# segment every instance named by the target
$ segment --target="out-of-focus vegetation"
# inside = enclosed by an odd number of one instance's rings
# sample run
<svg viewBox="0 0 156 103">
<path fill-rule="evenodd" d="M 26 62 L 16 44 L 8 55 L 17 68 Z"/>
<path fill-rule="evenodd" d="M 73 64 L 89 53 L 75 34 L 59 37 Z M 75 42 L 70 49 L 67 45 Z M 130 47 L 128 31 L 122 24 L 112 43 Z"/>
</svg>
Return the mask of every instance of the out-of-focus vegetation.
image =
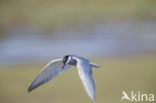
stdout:
<svg viewBox="0 0 156 103">
<path fill-rule="evenodd" d="M 80 28 L 83 28 L 88 27 L 97 22 L 108 21 L 115 21 L 127 19 L 140 20 L 148 20 L 155 19 L 156 17 L 156 1 L 154 0 L 115 0 L 117 1 L 111 0 L 60 0 L 1 0 L 0 3 L 0 30 L 1 32 L 8 28 L 8 27 L 20 25 L 20 26 L 25 25 L 34 25 L 45 31 L 54 30 L 58 29 L 59 28 L 72 27 L 76 26 Z M 4 33 L 0 33 L 1 36 Z"/>
<path fill-rule="evenodd" d="M 80 80 L 76 69 L 69 70 L 45 85 L 40 87 L 28 94 L 27 93 L 27 89 L 29 85 L 45 64 L 41 65 L 27 65 L 11 67 L 0 68 L 0 102 L 3 103 L 45 103 L 43 102 L 49 103 L 53 103 L 51 102 L 58 103 L 85 103 L 90 102 L 89 98 L 85 92 Z M 102 103 L 107 102 L 105 103 L 110 103 L 121 102 L 120 99 L 122 96 L 122 91 L 124 90 L 128 92 L 132 91 L 144 93 L 156 93 L 156 84 L 155 79 L 156 69 L 156 57 L 155 53 L 151 53 L 153 54 L 144 55 L 146 54 L 141 55 L 135 54 L 137 55 L 122 57 L 112 58 L 108 58 L 101 60 L 94 60 L 92 61 L 103 66 L 102 68 L 94 69 L 94 77 L 96 85 L 96 102 Z"/>
</svg>

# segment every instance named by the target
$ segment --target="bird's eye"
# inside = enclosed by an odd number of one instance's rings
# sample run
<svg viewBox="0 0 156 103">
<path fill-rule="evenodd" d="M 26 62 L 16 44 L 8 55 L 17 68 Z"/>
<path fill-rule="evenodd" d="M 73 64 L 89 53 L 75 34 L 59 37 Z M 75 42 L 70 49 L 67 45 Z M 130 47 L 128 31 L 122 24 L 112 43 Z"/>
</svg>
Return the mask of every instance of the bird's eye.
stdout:
<svg viewBox="0 0 156 103">
<path fill-rule="evenodd" d="M 69 56 L 65 56 L 63 59 L 63 63 L 65 64 L 68 59 Z"/>
</svg>

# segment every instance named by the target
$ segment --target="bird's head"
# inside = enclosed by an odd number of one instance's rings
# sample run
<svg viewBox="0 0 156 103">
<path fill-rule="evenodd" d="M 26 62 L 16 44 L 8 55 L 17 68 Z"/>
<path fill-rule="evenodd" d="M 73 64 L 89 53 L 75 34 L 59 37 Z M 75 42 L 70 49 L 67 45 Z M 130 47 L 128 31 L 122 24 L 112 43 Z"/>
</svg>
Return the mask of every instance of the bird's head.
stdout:
<svg viewBox="0 0 156 103">
<path fill-rule="evenodd" d="M 64 69 L 65 65 L 70 63 L 72 59 L 73 58 L 69 55 L 66 55 L 63 59 L 63 64 L 62 69 Z"/>
</svg>

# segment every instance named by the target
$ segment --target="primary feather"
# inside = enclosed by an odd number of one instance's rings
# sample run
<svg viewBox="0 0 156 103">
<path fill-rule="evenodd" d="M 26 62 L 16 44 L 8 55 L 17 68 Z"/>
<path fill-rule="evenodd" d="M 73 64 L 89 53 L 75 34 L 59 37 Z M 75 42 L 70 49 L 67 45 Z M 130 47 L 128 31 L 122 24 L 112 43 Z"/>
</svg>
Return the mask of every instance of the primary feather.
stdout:
<svg viewBox="0 0 156 103">
<path fill-rule="evenodd" d="M 92 71 L 91 64 L 87 61 L 83 60 L 85 61 L 81 61 L 77 59 L 78 63 L 77 61 L 77 66 L 79 74 L 80 77 L 84 87 L 86 91 L 90 98 L 94 101 L 95 99 L 95 85 L 94 80 L 92 76 Z"/>
<path fill-rule="evenodd" d="M 64 60 L 60 59 L 56 59 L 58 60 L 54 60 L 47 64 L 40 73 L 34 80 L 30 86 L 29 85 L 28 92 L 30 92 L 41 85 L 45 83 L 46 83 L 54 78 L 58 75 L 72 67 L 73 66 L 67 65 L 65 66 L 63 70 L 62 68 L 63 62 L 62 61 Z"/>
</svg>

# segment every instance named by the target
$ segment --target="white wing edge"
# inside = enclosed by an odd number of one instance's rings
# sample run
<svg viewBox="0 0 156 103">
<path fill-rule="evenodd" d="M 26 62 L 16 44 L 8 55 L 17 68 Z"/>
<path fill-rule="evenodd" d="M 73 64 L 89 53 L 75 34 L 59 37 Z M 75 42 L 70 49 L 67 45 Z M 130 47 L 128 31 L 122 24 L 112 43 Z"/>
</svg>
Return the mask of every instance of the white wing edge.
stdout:
<svg viewBox="0 0 156 103">
<path fill-rule="evenodd" d="M 45 84 L 46 83 L 54 78 L 63 72 L 67 70 L 73 66 L 67 65 L 65 66 L 63 70 L 62 69 L 62 64 L 63 66 L 62 59 L 56 59 L 54 60 L 53 60 L 46 65 L 41 71 L 37 77 L 35 78 L 31 84 L 28 89 L 28 92 L 30 92 L 41 85 Z"/>
</svg>

